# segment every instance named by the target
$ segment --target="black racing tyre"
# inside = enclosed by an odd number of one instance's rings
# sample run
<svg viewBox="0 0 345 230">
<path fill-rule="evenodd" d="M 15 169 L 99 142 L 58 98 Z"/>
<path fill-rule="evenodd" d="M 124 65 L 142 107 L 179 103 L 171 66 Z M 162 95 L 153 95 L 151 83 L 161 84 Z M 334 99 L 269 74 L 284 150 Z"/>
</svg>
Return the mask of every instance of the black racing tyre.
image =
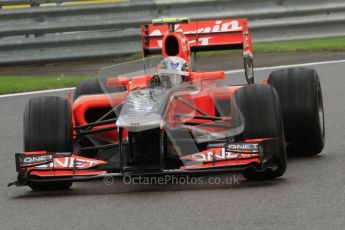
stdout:
<svg viewBox="0 0 345 230">
<path fill-rule="evenodd" d="M 283 125 L 281 111 L 278 96 L 273 87 L 266 85 L 249 85 L 236 90 L 235 96 L 238 106 L 242 113 L 245 121 L 245 127 L 242 136 L 243 139 L 268 138 L 278 138 L 280 142 L 280 150 L 273 162 L 276 166 L 274 170 L 270 168 L 262 172 L 257 171 L 251 168 L 242 173 L 244 177 L 249 180 L 270 180 L 282 176 L 286 169 L 287 164 L 285 140 L 284 135 Z"/>
<path fill-rule="evenodd" d="M 272 85 L 276 90 L 279 96 L 280 102 L 282 109 L 283 119 L 286 141 L 288 144 L 288 154 L 295 155 L 314 155 L 318 154 L 323 150 L 325 142 L 325 131 L 324 114 L 322 94 L 319 78 L 317 73 L 314 69 L 306 68 L 289 68 L 275 71 L 271 73 L 268 79 L 268 84 Z"/>
<path fill-rule="evenodd" d="M 74 92 L 74 101 L 79 97 L 83 95 L 89 95 L 98 94 L 102 94 L 103 92 L 103 91 L 99 83 L 98 79 L 91 79 L 87 80 L 82 80 L 77 86 Z"/>
<path fill-rule="evenodd" d="M 46 182 L 42 183 L 32 182 L 28 185 L 33 191 L 55 191 L 68 190 L 72 186 L 72 182 Z"/>
<path fill-rule="evenodd" d="M 100 83 L 98 79 L 87 79 L 89 80 L 84 80 L 79 83 L 76 88 L 74 92 L 74 101 L 79 97 L 85 95 L 90 95 L 103 94 L 104 92 L 101 85 L 104 83 Z M 126 87 L 124 86 L 118 85 L 120 86 L 112 87 L 106 87 L 106 92 L 109 93 L 123 92 L 126 91 Z M 104 85 L 105 87 L 105 82 Z"/>
<path fill-rule="evenodd" d="M 38 97 L 30 99 L 25 107 L 24 116 L 24 151 L 37 151 L 44 150 L 50 152 L 71 152 L 73 148 L 73 129 L 71 119 L 71 110 L 70 105 L 66 99 L 53 96 L 46 96 L 42 97 Z M 60 182 L 58 183 L 30 183 L 29 185 L 34 191 L 51 190 L 62 190 L 70 188 L 73 182 Z"/>
</svg>

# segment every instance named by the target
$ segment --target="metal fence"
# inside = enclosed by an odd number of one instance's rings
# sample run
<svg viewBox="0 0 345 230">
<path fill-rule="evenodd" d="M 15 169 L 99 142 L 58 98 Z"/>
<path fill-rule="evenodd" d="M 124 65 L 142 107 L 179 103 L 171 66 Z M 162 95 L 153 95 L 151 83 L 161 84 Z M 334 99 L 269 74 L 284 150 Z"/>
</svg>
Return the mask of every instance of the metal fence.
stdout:
<svg viewBox="0 0 345 230">
<path fill-rule="evenodd" d="M 221 1 L 207 0 L 181 1 L 171 4 L 164 0 L 150 1 L 134 1 L 106 4 L 40 7 L 34 7 L 22 9 L 0 9 L 0 65 L 35 63 L 80 59 L 117 56 L 139 52 L 141 47 L 139 25 L 150 22 L 152 18 L 171 16 L 181 17 L 186 16 L 192 19 L 206 19 L 236 17 L 248 17 L 254 41 L 269 41 L 337 36 L 345 35 L 345 2 L 341 0 L 330 0 L 326 2 L 322 0 L 235 0 Z M 44 2 L 52 2 L 52 0 L 34 0 Z"/>
</svg>

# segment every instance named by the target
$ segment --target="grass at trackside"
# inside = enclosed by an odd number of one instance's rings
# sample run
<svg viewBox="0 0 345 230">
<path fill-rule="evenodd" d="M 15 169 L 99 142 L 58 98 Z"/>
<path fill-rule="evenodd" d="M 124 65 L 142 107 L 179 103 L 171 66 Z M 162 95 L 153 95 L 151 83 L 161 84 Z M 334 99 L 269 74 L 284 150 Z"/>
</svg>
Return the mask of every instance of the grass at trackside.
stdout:
<svg viewBox="0 0 345 230">
<path fill-rule="evenodd" d="M 22 92 L 52 89 L 70 87 L 76 86 L 81 80 L 88 78 L 89 77 L 77 76 L 66 76 L 62 77 L 42 76 L 36 77 L 38 76 L 0 76 L 0 94 L 5 94 Z"/>
<path fill-rule="evenodd" d="M 254 44 L 254 52 L 287 52 L 310 51 L 345 51 L 345 37 L 335 37 L 333 38 L 312 39 L 306 40 L 285 41 L 262 43 Z"/>
<path fill-rule="evenodd" d="M 21 92 L 60 88 L 76 86 L 80 80 L 87 78 L 82 76 L 67 76 L 61 77 L 41 76 L 37 77 L 33 76 L 0 76 L 0 94 L 5 94 Z M 332 38 L 312 39 L 305 40 L 283 41 L 259 43 L 254 44 L 254 53 L 283 52 L 319 52 L 326 51 L 330 52 L 335 51 L 345 51 L 345 37 L 336 37 Z M 241 52 L 239 51 L 214 51 L 209 52 L 201 52 L 198 56 L 208 57 L 213 56 L 223 56 Z M 117 62 L 123 62 L 135 60 L 141 58 L 141 54 L 138 53 L 130 56 L 114 59 Z"/>
<path fill-rule="evenodd" d="M 335 37 L 333 38 L 324 38 L 316 39 L 298 40 L 286 41 L 268 42 L 254 43 L 253 46 L 254 50 L 254 54 L 259 53 L 282 52 L 321 52 L 325 51 L 332 52 L 345 51 L 345 37 Z M 213 51 L 209 52 L 200 53 L 199 57 L 200 56 L 208 57 L 211 56 L 222 56 L 235 53 L 241 53 L 241 51 L 216 51 L 214 52 Z"/>
</svg>

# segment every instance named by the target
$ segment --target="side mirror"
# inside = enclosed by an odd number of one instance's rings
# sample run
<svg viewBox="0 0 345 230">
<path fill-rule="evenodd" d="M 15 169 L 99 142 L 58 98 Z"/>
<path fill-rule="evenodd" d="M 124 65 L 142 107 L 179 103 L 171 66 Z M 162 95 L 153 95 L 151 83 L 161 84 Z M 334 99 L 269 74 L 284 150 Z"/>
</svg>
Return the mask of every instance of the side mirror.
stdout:
<svg viewBox="0 0 345 230">
<path fill-rule="evenodd" d="M 249 56 L 244 56 L 244 67 L 246 80 L 248 84 L 254 84 L 254 74 L 253 63 L 253 59 Z"/>
</svg>

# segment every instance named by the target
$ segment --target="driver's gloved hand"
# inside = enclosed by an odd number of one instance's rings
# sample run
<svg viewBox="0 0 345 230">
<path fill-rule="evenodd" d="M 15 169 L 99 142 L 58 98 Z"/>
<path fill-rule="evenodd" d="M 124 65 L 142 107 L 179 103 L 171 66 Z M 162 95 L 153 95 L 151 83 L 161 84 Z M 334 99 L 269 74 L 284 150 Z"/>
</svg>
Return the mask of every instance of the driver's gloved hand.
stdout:
<svg viewBox="0 0 345 230">
<path fill-rule="evenodd" d="M 153 75 L 153 77 L 151 79 L 149 84 L 150 88 L 154 88 L 162 85 L 162 84 L 158 75 Z"/>
</svg>

